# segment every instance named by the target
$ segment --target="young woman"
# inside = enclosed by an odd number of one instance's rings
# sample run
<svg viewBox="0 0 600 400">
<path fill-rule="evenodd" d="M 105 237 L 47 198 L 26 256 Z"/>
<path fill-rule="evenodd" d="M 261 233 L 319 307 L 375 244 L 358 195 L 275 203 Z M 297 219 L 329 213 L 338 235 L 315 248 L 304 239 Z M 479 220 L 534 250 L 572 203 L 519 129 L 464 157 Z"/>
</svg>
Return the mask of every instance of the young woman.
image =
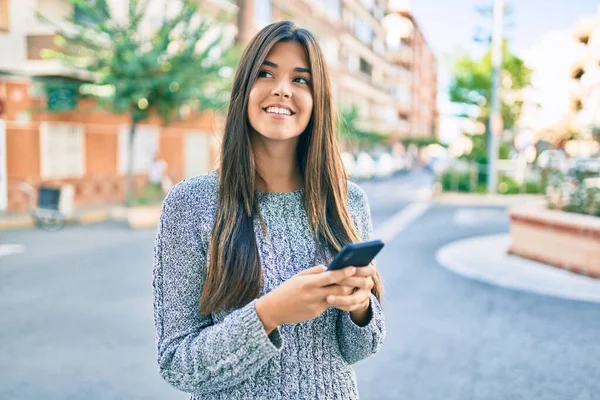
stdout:
<svg viewBox="0 0 600 400">
<path fill-rule="evenodd" d="M 350 365 L 378 351 L 385 337 L 384 318 L 380 307 L 381 283 L 374 266 L 328 271 L 324 267 L 345 244 L 369 239 L 372 221 L 366 198 L 361 188 L 346 180 L 335 139 L 331 89 L 324 57 L 312 34 L 287 21 L 267 26 L 253 39 L 244 52 L 235 77 L 218 171 L 183 181 L 173 188 L 164 202 L 154 252 L 154 305 L 159 371 L 166 381 L 181 390 L 192 393 L 191 399 L 358 399 L 354 372 Z"/>
</svg>

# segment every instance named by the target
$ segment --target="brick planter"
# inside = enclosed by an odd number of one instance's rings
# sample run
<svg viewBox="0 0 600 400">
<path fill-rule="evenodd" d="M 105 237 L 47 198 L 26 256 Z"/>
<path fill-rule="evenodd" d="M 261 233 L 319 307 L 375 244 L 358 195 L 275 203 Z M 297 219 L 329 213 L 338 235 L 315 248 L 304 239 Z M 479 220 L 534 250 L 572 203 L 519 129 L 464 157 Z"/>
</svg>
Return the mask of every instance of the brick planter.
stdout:
<svg viewBox="0 0 600 400">
<path fill-rule="evenodd" d="M 596 217 L 546 209 L 539 207 L 522 207 L 510 209 L 510 234 L 511 242 L 508 252 L 512 254 L 596 278 L 600 278 L 600 218 Z"/>
</svg>

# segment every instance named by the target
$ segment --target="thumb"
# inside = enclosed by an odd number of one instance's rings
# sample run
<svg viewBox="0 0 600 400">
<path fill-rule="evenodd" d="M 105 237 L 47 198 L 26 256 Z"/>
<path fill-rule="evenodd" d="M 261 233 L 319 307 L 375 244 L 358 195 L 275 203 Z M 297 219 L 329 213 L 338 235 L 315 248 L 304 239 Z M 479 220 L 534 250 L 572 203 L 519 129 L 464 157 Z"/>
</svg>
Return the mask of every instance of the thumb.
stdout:
<svg viewBox="0 0 600 400">
<path fill-rule="evenodd" d="M 309 275 L 321 273 L 326 271 L 327 269 L 328 268 L 324 265 L 318 265 L 311 268 L 306 269 L 297 274 L 300 275 Z"/>
</svg>

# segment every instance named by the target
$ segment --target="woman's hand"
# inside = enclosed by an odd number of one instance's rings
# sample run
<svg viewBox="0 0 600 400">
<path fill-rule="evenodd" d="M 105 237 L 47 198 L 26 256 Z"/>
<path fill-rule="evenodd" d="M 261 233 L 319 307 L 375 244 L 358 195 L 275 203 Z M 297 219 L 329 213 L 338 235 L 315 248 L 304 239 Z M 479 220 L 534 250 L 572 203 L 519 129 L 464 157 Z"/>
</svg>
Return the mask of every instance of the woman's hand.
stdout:
<svg viewBox="0 0 600 400">
<path fill-rule="evenodd" d="M 373 277 L 376 271 L 373 265 L 355 268 L 355 273 L 336 284 L 345 288 L 346 292 L 351 288 L 351 293 L 344 295 L 337 295 L 333 294 L 327 297 L 328 304 L 341 310 L 351 312 L 354 321 L 363 320 L 367 317 L 370 304 L 370 295 L 374 284 Z"/>
<path fill-rule="evenodd" d="M 322 314 L 330 305 L 326 300 L 330 295 L 339 296 L 343 298 L 352 291 L 353 287 L 338 284 L 356 273 L 357 268 L 350 267 L 335 271 L 327 271 L 325 266 L 321 265 L 303 271 L 286 281 L 269 293 L 258 299 L 255 304 L 257 313 L 268 334 L 279 325 L 290 323 L 296 323 L 315 318 Z"/>
</svg>

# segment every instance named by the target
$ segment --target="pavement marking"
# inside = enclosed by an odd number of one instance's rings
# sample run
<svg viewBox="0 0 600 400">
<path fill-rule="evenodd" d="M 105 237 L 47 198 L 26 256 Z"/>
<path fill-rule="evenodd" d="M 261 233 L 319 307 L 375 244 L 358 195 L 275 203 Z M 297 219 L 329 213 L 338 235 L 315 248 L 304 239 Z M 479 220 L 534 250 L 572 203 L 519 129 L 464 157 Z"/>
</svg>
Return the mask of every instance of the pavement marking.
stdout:
<svg viewBox="0 0 600 400">
<path fill-rule="evenodd" d="M 406 184 L 406 185 L 393 186 L 393 190 L 388 189 L 372 190 L 365 190 L 365 191 L 370 202 L 386 202 L 402 200 L 407 201 L 413 201 L 417 202 L 430 200 L 432 198 L 433 192 L 431 187 L 416 186 L 414 185 Z"/>
<path fill-rule="evenodd" d="M 474 226 L 484 224 L 488 222 L 502 222 L 508 220 L 508 213 L 503 210 L 484 209 L 474 208 L 464 208 L 455 211 L 453 220 L 456 225 Z"/>
<path fill-rule="evenodd" d="M 507 253 L 510 242 L 510 236 L 506 234 L 473 237 L 450 243 L 438 250 L 436 257 L 437 262 L 443 267 L 468 279 L 486 282 L 492 285 L 544 295 L 576 300 L 600 303 L 600 280 L 585 276 L 576 274 L 569 271 L 519 257 Z"/>
<path fill-rule="evenodd" d="M 416 202 L 408 205 L 403 209 L 377 228 L 374 236 L 386 243 L 390 242 L 409 225 L 423 215 L 430 207 L 430 202 Z"/>
<path fill-rule="evenodd" d="M 14 254 L 23 253 L 25 250 L 25 246 L 18 244 L 0 244 L 0 257 L 9 255 Z"/>
<path fill-rule="evenodd" d="M 371 190 L 372 194 L 370 200 L 379 200 L 387 198 L 396 194 L 401 193 L 410 189 L 415 186 L 410 183 L 401 183 L 403 184 L 395 185 L 390 188 L 390 186 L 378 186 Z"/>
</svg>

